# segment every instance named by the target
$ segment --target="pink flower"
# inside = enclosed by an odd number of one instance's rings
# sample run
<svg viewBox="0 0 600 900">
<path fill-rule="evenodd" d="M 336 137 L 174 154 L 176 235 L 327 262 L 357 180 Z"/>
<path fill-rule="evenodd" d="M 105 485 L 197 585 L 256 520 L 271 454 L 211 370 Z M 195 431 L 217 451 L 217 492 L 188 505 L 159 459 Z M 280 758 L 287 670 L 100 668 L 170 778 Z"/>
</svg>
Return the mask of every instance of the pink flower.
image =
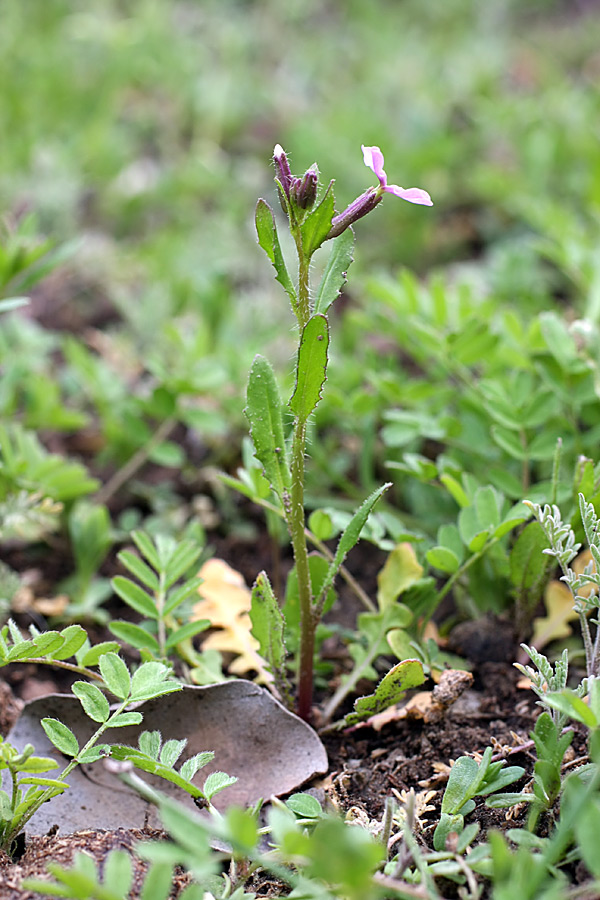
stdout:
<svg viewBox="0 0 600 900">
<path fill-rule="evenodd" d="M 387 181 L 387 176 L 383 168 L 384 162 L 384 157 L 379 147 L 375 146 L 367 147 L 362 145 L 363 156 L 365 165 L 371 169 L 378 178 L 380 185 L 378 192 L 380 195 L 385 192 L 393 194 L 398 197 L 412 203 L 429 206 L 433 205 L 430 195 L 424 190 L 417 188 L 404 189 L 396 185 L 389 185 Z"/>
</svg>

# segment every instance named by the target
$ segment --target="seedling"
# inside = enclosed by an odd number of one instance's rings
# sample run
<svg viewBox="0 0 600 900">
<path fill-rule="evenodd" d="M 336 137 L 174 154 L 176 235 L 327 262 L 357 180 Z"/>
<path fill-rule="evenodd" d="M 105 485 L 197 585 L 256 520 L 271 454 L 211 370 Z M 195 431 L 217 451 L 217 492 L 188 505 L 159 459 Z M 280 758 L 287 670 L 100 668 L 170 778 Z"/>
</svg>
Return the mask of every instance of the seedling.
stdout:
<svg viewBox="0 0 600 900">
<path fill-rule="evenodd" d="M 590 618 L 591 613 L 599 608 L 600 574 L 600 522 L 594 508 L 593 504 L 586 501 L 584 494 L 579 493 L 579 507 L 582 523 L 592 559 L 581 574 L 576 573 L 570 564 L 577 555 L 581 546 L 576 540 L 575 534 L 570 524 L 563 522 L 560 510 L 556 505 L 541 506 L 537 503 L 525 502 L 530 507 L 545 533 L 549 546 L 544 552 L 555 558 L 562 571 L 561 580 L 567 585 L 573 597 L 573 607 L 578 614 L 584 646 L 587 674 L 591 678 L 600 675 L 600 628 L 597 621 Z M 595 625 L 595 629 L 590 628 L 590 624 Z"/>
<path fill-rule="evenodd" d="M 525 771 L 522 767 L 516 766 L 504 768 L 504 761 L 491 762 L 492 750 L 489 746 L 478 764 L 472 757 L 463 756 L 459 758 L 451 768 L 447 786 L 443 796 L 440 821 L 434 833 L 434 848 L 439 851 L 445 850 L 449 835 L 454 832 L 460 835 L 464 828 L 464 818 L 475 809 L 474 797 L 496 794 L 486 805 L 495 807 L 513 805 L 522 799 L 522 795 L 499 795 L 498 792 L 524 775 Z"/>
<path fill-rule="evenodd" d="M 118 556 L 119 560 L 136 578 L 143 586 L 124 576 L 118 576 L 112 579 L 112 585 L 115 591 L 134 611 L 143 616 L 144 621 L 139 625 L 123 621 L 112 622 L 109 627 L 114 635 L 155 658 L 165 660 L 171 651 L 177 649 L 186 661 L 197 664 L 190 639 L 211 625 L 207 619 L 182 622 L 178 612 L 187 599 L 197 592 L 201 579 L 195 576 L 187 577 L 191 568 L 201 555 L 201 548 L 191 541 L 178 542 L 167 536 L 159 535 L 153 540 L 146 532 L 136 531 L 131 535 L 141 556 L 123 550 Z M 183 576 L 187 576 L 182 584 L 177 584 Z"/>
</svg>

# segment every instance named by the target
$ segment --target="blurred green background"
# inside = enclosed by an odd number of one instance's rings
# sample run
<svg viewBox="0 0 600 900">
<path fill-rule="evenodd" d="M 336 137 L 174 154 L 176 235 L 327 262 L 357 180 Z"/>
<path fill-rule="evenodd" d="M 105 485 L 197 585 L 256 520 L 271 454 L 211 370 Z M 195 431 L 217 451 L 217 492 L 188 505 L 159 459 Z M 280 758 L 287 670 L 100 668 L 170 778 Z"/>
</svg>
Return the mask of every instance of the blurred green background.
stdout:
<svg viewBox="0 0 600 900">
<path fill-rule="evenodd" d="M 600 256 L 597 251 L 600 198 L 600 8 L 588 0 L 329 0 L 3 0 L 0 34 L 0 195 L 5 241 L 17 256 L 36 241 L 69 242 L 63 264 L 33 290 L 34 307 L 5 319 L 0 344 L 3 371 L 0 417 L 44 432 L 94 430 L 85 454 L 110 467 L 127 461 L 169 415 L 194 431 L 199 451 L 168 441 L 152 451 L 157 462 L 171 466 L 210 461 L 233 467 L 246 426 L 242 414 L 245 377 L 257 350 L 273 358 L 282 381 L 291 382 L 293 343 L 289 310 L 254 237 L 253 211 L 258 195 L 276 204 L 271 159 L 274 143 L 282 143 L 299 174 L 316 160 L 325 183 L 334 177 L 340 210 L 375 180 L 362 162 L 361 143 L 381 146 L 390 182 L 431 192 L 432 210 L 389 198 L 357 226 L 356 259 L 334 339 L 329 389 L 315 419 L 323 440 L 314 450 L 314 491 L 359 492 L 381 481 L 387 447 L 396 463 L 405 451 L 422 451 L 432 460 L 456 440 L 453 464 L 485 477 L 488 457 L 510 471 L 498 484 L 513 497 L 546 472 L 556 432 L 549 433 L 541 456 L 521 461 L 518 442 L 490 443 L 490 391 L 509 408 L 527 393 L 559 391 L 534 355 L 548 353 L 548 340 L 530 318 L 549 309 L 569 321 L 585 317 L 588 337 L 600 320 Z M 472 386 L 482 375 L 507 376 L 526 369 L 526 380 L 491 388 L 476 411 L 452 409 L 461 377 Z M 569 452 L 589 452 L 596 430 L 583 445 L 573 416 Z M 547 411 L 555 424 L 564 420 L 574 384 L 564 381 L 563 407 Z M 595 409 L 596 395 L 586 380 L 580 402 Z M 401 273 L 405 266 L 430 285 L 425 291 Z M 19 278 L 6 277 L 5 293 L 19 292 Z M 402 503 L 418 507 L 408 487 Z M 596 429 L 597 413 L 583 415 Z"/>
</svg>

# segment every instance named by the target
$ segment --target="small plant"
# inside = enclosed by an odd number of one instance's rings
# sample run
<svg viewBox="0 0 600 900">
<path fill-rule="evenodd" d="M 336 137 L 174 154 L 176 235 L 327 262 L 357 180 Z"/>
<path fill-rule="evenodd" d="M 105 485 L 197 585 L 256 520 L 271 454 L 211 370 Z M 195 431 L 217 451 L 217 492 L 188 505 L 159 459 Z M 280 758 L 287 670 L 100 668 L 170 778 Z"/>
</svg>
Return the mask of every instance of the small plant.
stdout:
<svg viewBox="0 0 600 900">
<path fill-rule="evenodd" d="M 513 805 L 522 799 L 522 795 L 504 795 L 498 793 L 506 786 L 521 778 L 526 772 L 522 767 L 516 766 L 504 768 L 504 761 L 492 762 L 492 749 L 488 746 L 478 764 L 472 757 L 462 756 L 452 766 L 442 801 L 440 821 L 435 830 L 434 837 L 434 848 L 439 851 L 445 850 L 448 837 L 452 833 L 461 834 L 464 828 L 464 818 L 475 809 L 474 797 L 496 794 L 485 804 L 492 807 Z"/>
<path fill-rule="evenodd" d="M 118 558 L 126 568 L 143 586 L 124 576 L 118 576 L 112 579 L 113 589 L 130 607 L 145 618 L 143 624 L 139 625 L 123 621 L 112 622 L 109 626 L 112 633 L 132 646 L 158 659 L 166 660 L 171 651 L 177 649 L 186 661 L 196 666 L 199 662 L 191 647 L 191 638 L 209 627 L 210 623 L 207 619 L 190 622 L 181 622 L 180 613 L 183 604 L 196 593 L 202 581 L 198 576 L 189 577 L 189 572 L 201 554 L 201 548 L 191 541 L 176 542 L 172 537 L 159 535 L 153 540 L 146 532 L 134 531 L 131 536 L 141 556 L 125 551 L 119 553 Z M 176 584 L 183 576 L 187 576 L 182 584 Z"/>
<path fill-rule="evenodd" d="M 600 588 L 600 547 L 599 520 L 592 503 L 587 502 L 583 493 L 579 493 L 579 510 L 584 531 L 592 559 L 580 575 L 569 565 L 580 551 L 581 543 L 576 541 L 575 532 L 570 524 L 563 522 L 559 506 L 541 505 L 526 501 L 542 528 L 550 546 L 543 552 L 555 558 L 562 572 L 561 580 L 568 586 L 573 598 L 573 606 L 579 617 L 584 648 L 587 674 L 590 679 L 600 675 L 600 628 L 597 621 L 590 618 L 592 613 L 600 606 L 599 592 Z M 595 625 L 595 629 L 590 628 L 590 624 Z"/>
<path fill-rule="evenodd" d="M 116 760 L 126 760 L 143 770 L 160 776 L 176 784 L 209 808 L 213 795 L 236 781 L 220 771 L 209 775 L 202 790 L 191 782 L 194 774 L 214 757 L 211 752 L 199 753 L 184 762 L 178 771 L 174 766 L 184 749 L 187 741 L 170 740 L 161 746 L 160 732 L 145 732 L 140 735 L 138 748 L 100 743 L 100 739 L 107 729 L 141 724 L 144 715 L 133 707 L 147 701 L 182 689 L 182 683 L 171 679 L 171 668 L 158 661 L 145 661 L 132 673 L 114 650 L 119 646 L 109 642 L 90 648 L 86 633 L 79 625 L 71 625 L 61 631 L 40 633 L 32 628 L 31 639 L 25 639 L 10 619 L 0 632 L 0 667 L 15 662 L 33 662 L 61 667 L 84 676 L 87 680 L 78 680 L 71 686 L 85 713 L 98 727 L 82 747 L 72 730 L 60 720 L 50 717 L 42 719 L 41 724 L 50 742 L 71 760 L 54 779 L 38 774 L 57 767 L 52 760 L 33 756 L 33 748 L 29 745 L 20 752 L 7 743 L 0 744 L 0 767 L 8 769 L 12 780 L 12 794 L 0 793 L 1 848 L 9 851 L 14 840 L 42 804 L 68 788 L 67 778 L 76 766 L 113 755 Z M 110 706 L 106 693 L 112 694 L 118 701 L 114 708 Z M 75 655 L 76 662 L 67 661 Z M 29 786 L 24 794 L 22 785 Z"/>
<path fill-rule="evenodd" d="M 297 711 L 305 720 L 311 717 L 316 629 L 322 617 L 330 589 L 346 555 L 357 541 L 370 512 L 389 485 L 375 490 L 356 512 L 340 538 L 334 559 L 319 575 L 308 554 L 304 500 L 307 429 L 309 420 L 321 398 L 327 374 L 330 332 L 326 314 L 345 283 L 348 268 L 352 261 L 353 234 L 351 226 L 377 206 L 386 192 L 417 204 L 432 205 L 427 192 L 415 188 L 407 190 L 388 184 L 379 147 L 363 147 L 364 162 L 377 176 L 380 186 L 370 188 L 336 216 L 332 181 L 318 201 L 318 169 L 314 164 L 300 177 L 293 176 L 285 152 L 277 144 L 274 154 L 278 192 L 298 257 L 298 279 L 295 285 L 289 274 L 282 252 L 273 211 L 263 199 L 259 200 L 256 209 L 256 225 L 259 243 L 275 268 L 277 278 L 288 296 L 298 327 L 298 343 L 295 386 L 287 406 L 293 420 L 288 447 L 283 410 L 272 366 L 263 356 L 256 356 L 248 381 L 246 410 L 256 455 L 283 512 L 293 549 L 299 609 L 299 631 Z M 281 616 L 266 573 L 261 573 L 253 594 L 253 609 L 259 604 L 268 611 L 257 636 L 274 669 L 282 673 L 275 680 L 284 681 Z M 313 292 L 310 285 L 310 268 L 314 253 L 328 240 L 333 240 L 333 247 L 319 287 Z"/>
</svg>

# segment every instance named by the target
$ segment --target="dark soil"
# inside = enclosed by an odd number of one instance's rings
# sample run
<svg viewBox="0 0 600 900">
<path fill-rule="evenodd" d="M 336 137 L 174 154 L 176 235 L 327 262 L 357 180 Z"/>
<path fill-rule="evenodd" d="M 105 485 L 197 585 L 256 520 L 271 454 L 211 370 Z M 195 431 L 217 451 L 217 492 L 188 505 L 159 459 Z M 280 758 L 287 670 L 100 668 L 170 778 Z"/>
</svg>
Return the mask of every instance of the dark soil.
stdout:
<svg viewBox="0 0 600 900">
<path fill-rule="evenodd" d="M 450 763 L 465 754 L 480 754 L 491 744 L 497 759 L 502 758 L 525 768 L 527 775 L 515 789 L 523 786 L 530 780 L 534 761 L 529 738 L 537 713 L 533 693 L 517 687 L 518 672 L 506 662 L 480 662 L 474 667 L 474 684 L 446 712 L 442 720 L 428 723 L 421 718 L 406 718 L 388 723 L 378 732 L 367 726 L 350 732 L 330 732 L 322 735 L 330 760 L 329 774 L 311 786 L 324 804 L 368 822 L 380 819 L 388 796 L 412 789 L 416 791 L 421 841 L 430 847 Z M 6 855 L 0 857 L 0 897 L 4 900 L 27 900 L 34 895 L 20 889 L 22 878 L 44 877 L 49 859 L 68 866 L 75 852 L 85 850 L 100 863 L 111 849 L 132 850 L 138 840 L 165 836 L 155 832 L 149 833 L 119 829 L 113 832 L 86 831 L 71 835 L 53 835 L 28 838 L 22 858 L 12 862 Z M 482 834 L 491 827 L 502 829 L 516 826 L 526 811 L 488 810 L 481 800 L 468 820 L 480 822 Z M 18 716 L 20 708 L 7 686 L 0 684 L 2 724 L 4 732 Z M 265 877 L 252 886 L 259 896 L 282 896 L 282 887 Z M 137 897 L 147 865 L 134 856 L 135 885 L 130 897 Z M 584 734 L 576 734 L 568 759 L 572 760 L 585 754 Z M 176 881 L 174 898 L 187 881 L 183 875 Z M 29 671 L 29 679 L 35 679 L 35 671 Z"/>
</svg>

